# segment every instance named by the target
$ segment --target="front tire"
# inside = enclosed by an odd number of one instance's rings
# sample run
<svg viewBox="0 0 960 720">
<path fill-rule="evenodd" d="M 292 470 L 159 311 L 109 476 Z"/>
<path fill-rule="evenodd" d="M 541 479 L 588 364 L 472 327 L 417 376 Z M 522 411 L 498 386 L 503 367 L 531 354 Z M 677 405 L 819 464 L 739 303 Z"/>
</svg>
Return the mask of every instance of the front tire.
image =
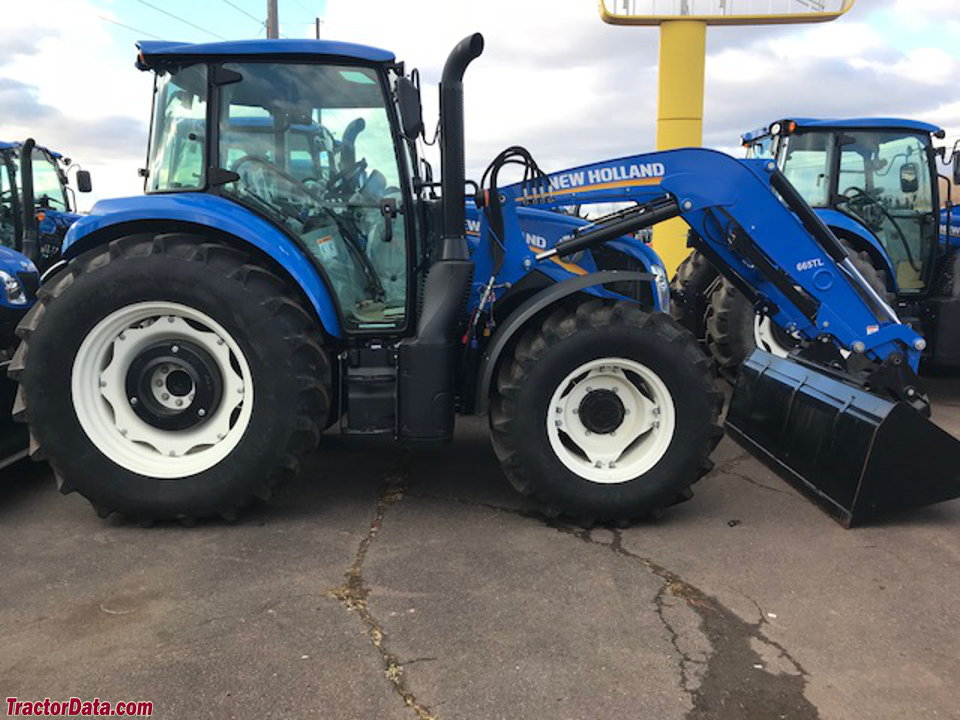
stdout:
<svg viewBox="0 0 960 720">
<path fill-rule="evenodd" d="M 189 235 L 131 236 L 81 255 L 50 282 L 18 331 L 23 340 L 10 371 L 20 383 L 16 414 L 29 423 L 35 455 L 49 459 L 62 492 L 79 491 L 104 516 L 116 510 L 140 520 L 169 519 L 191 520 L 216 515 L 230 518 L 254 497 L 267 499 L 277 482 L 298 470 L 300 455 L 315 449 L 330 406 L 330 363 L 313 320 L 279 278 L 260 267 L 242 252 Z"/>
<path fill-rule="evenodd" d="M 690 496 L 689 487 L 712 467 L 708 457 L 723 434 L 717 422 L 722 400 L 714 382 L 710 364 L 691 335 L 664 314 L 648 313 L 627 302 L 607 303 L 597 300 L 581 304 L 574 312 L 558 308 L 542 324 L 529 330 L 501 366 L 490 418 L 493 444 L 506 475 L 516 489 L 538 501 L 548 515 L 567 515 L 586 525 L 594 521 L 621 523 L 642 517 Z"/>
</svg>

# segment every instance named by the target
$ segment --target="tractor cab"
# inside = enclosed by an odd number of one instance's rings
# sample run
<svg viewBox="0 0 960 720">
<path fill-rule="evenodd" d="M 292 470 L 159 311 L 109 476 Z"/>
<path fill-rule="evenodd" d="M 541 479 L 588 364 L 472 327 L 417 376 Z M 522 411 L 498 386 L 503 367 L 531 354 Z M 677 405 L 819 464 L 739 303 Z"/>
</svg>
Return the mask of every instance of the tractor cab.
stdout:
<svg viewBox="0 0 960 720">
<path fill-rule="evenodd" d="M 834 120 L 793 119 L 779 121 L 743 136 L 742 141 L 749 157 L 775 159 L 780 168 L 809 204 L 832 226 L 848 226 L 850 232 L 877 239 L 881 247 L 870 254 L 886 256 L 895 286 L 901 295 L 923 295 L 931 289 L 939 247 L 940 209 L 936 155 L 931 139 L 944 136 L 942 129 L 926 123 L 897 119 L 856 119 Z"/>
<path fill-rule="evenodd" d="M 148 193 L 197 192 L 221 195 L 272 221 L 308 251 L 330 285 L 347 331 L 403 330 L 408 318 L 408 262 L 406 238 L 413 213 L 404 212 L 411 202 L 411 158 L 394 133 L 393 83 L 400 76 L 390 54 L 370 48 L 357 49 L 350 60 L 317 51 L 315 43 L 310 56 L 282 53 L 252 55 L 246 51 L 232 59 L 229 48 L 220 48 L 219 57 L 188 59 L 159 47 L 165 43 L 141 43 L 143 62 L 156 72 L 155 104 L 145 188 Z"/>
<path fill-rule="evenodd" d="M 71 160 L 28 139 L 22 143 L 0 143 L 0 245 L 25 254 L 43 271 L 59 259 L 62 242 L 68 228 L 78 217 L 73 191 L 67 181 L 67 172 L 72 165 Z M 89 172 L 77 169 L 77 189 L 81 192 L 89 192 L 91 188 Z"/>
</svg>

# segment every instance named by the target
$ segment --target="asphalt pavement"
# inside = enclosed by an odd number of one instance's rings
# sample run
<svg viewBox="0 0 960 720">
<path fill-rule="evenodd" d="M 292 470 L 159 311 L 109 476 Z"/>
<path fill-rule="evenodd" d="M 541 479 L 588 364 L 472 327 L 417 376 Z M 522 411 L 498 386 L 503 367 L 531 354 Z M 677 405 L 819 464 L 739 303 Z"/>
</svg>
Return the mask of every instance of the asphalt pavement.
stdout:
<svg viewBox="0 0 960 720">
<path fill-rule="evenodd" d="M 0 493 L 0 694 L 27 699 L 152 700 L 157 718 L 451 718 L 850 719 L 960 718 L 960 500 L 917 510 L 869 528 L 846 531 L 726 439 L 715 453 L 716 469 L 697 485 L 695 499 L 630 528 L 584 530 L 548 520 L 527 509 L 502 478 L 482 421 L 464 421 L 452 446 L 410 452 L 390 443 L 327 436 L 299 479 L 270 504 L 250 509 L 235 523 L 166 524 L 144 529 L 122 518 L 99 519 L 79 495 L 60 496 L 44 466 L 19 465 L 4 472 Z M 937 421 L 960 437 L 960 378 L 933 379 Z"/>
</svg>

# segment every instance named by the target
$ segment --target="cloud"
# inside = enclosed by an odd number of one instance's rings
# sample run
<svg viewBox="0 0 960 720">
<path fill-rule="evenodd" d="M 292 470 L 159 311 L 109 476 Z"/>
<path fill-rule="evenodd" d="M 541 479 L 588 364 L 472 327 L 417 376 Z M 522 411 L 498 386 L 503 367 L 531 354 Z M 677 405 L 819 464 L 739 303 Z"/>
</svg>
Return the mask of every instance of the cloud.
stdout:
<svg viewBox="0 0 960 720">
<path fill-rule="evenodd" d="M 438 106 L 436 87 L 445 57 L 456 41 L 475 30 L 486 34 L 487 52 L 466 72 L 465 91 L 468 170 L 475 177 L 503 147 L 516 143 L 529 147 L 547 170 L 652 150 L 655 144 L 658 37 L 657 29 L 607 26 L 599 20 L 595 3 L 588 0 L 542 3 L 519 0 L 417 0 L 415 5 L 394 0 L 328 0 L 322 30 L 325 37 L 391 48 L 408 66 L 421 68 L 427 124 L 432 129 Z M 960 49 L 952 45 L 949 28 L 960 29 L 960 2 L 947 0 L 860 0 L 850 15 L 834 24 L 710 29 L 708 39 L 705 143 L 739 153 L 736 143 L 742 131 L 788 115 L 840 116 L 899 115 L 926 119 L 946 125 L 950 134 L 960 134 L 960 114 L 950 78 L 957 76 Z M 145 154 L 151 75 L 131 69 L 132 48 L 101 15 L 166 34 L 129 16 L 131 4 L 112 0 L 32 0 L 29 12 L 5 21 L 0 33 L 0 140 L 34 134 L 37 140 L 69 153 L 93 170 L 99 196 L 138 193 L 142 185 L 136 174 Z M 255 23 L 235 12 L 236 32 L 247 32 Z M 189 7 L 187 0 L 169 0 L 173 13 Z M 57 17 L 39 28 L 36 17 Z M 232 34 L 227 25 L 216 25 L 218 33 Z M 312 37 L 313 26 L 297 30 Z"/>
</svg>

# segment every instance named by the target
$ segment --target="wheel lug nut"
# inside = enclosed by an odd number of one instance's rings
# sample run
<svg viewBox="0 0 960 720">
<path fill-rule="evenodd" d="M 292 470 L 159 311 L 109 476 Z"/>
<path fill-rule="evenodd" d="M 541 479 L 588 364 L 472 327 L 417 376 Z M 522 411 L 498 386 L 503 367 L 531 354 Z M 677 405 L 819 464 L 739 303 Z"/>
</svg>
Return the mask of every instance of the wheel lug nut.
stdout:
<svg viewBox="0 0 960 720">
<path fill-rule="evenodd" d="M 168 393 L 162 393 L 161 398 L 161 399 L 165 401 L 170 399 L 170 397 Z"/>
<path fill-rule="evenodd" d="M 107 384 L 106 381 L 102 380 L 99 381 L 99 385 L 102 389 L 102 387 L 106 387 Z"/>
<path fill-rule="evenodd" d="M 173 323 L 175 319 L 174 318 L 173 316 L 168 316 L 167 319 L 169 323 Z"/>
<path fill-rule="evenodd" d="M 163 381 L 158 379 L 158 380 L 155 381 L 155 385 L 158 387 L 162 387 L 163 385 Z"/>
<path fill-rule="evenodd" d="M 556 407 L 555 410 L 556 414 L 562 414 L 563 410 L 562 407 Z"/>
<path fill-rule="evenodd" d="M 241 394 L 245 393 L 244 392 L 244 390 L 243 386 L 240 386 L 238 389 L 238 393 Z"/>
<path fill-rule="evenodd" d="M 169 450 L 169 456 L 172 457 L 176 457 L 177 455 L 177 453 L 176 452 L 171 450 L 170 452 Z"/>
<path fill-rule="evenodd" d="M 612 389 L 612 392 L 616 394 L 619 392 L 619 388 L 616 386 L 615 385 Z"/>
<path fill-rule="evenodd" d="M 126 436 L 128 431 L 124 428 L 121 428 L 119 431 L 121 435 Z"/>
<path fill-rule="evenodd" d="M 120 333 L 118 336 L 118 340 L 123 341 L 125 340 L 125 335 L 124 333 Z"/>
<path fill-rule="evenodd" d="M 179 407 L 183 405 L 183 400 L 181 399 L 177 399 L 175 402 L 175 404 Z"/>
<path fill-rule="evenodd" d="M 563 424 L 561 420 L 556 420 L 555 422 L 555 426 L 559 428 L 560 426 L 561 428 Z"/>
<path fill-rule="evenodd" d="M 574 415 L 578 415 L 579 414 L 579 410 L 578 408 L 574 408 L 572 411 L 572 412 Z"/>
<path fill-rule="evenodd" d="M 223 440 L 225 437 L 226 436 L 222 433 L 217 433 L 217 439 L 219 440 Z"/>
<path fill-rule="evenodd" d="M 165 365 L 161 367 L 161 373 L 165 374 L 169 373 L 169 367 Z"/>
<path fill-rule="evenodd" d="M 624 411 L 625 415 L 629 415 L 631 412 L 629 408 L 625 408 Z"/>
</svg>

